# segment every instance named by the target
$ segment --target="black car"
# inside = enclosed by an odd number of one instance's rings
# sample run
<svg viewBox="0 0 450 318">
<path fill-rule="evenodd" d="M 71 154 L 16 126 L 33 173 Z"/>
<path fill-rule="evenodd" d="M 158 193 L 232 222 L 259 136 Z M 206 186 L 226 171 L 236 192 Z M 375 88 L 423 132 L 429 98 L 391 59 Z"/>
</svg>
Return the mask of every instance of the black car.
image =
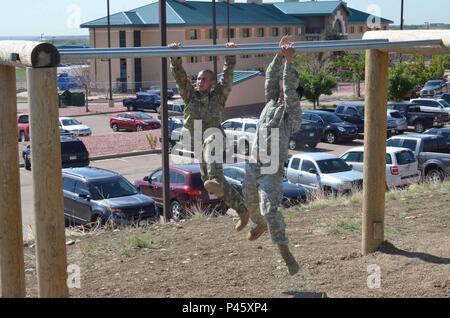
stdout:
<svg viewBox="0 0 450 318">
<path fill-rule="evenodd" d="M 450 148 L 450 128 L 432 128 L 425 131 L 424 134 L 435 135 L 439 135 L 444 137 L 447 144 Z"/>
<path fill-rule="evenodd" d="M 294 132 L 290 137 L 289 143 L 288 145 L 289 149 L 294 150 L 302 146 L 307 146 L 310 148 L 315 148 L 320 141 L 322 137 L 322 132 L 321 128 L 317 123 L 310 120 L 302 120 L 302 122 L 299 129 Z"/>
<path fill-rule="evenodd" d="M 310 193 L 301 185 L 288 182 L 286 178 L 283 181 L 283 192 L 282 205 L 286 208 L 306 202 Z M 242 193 L 242 187 L 244 183 L 245 179 L 245 163 L 240 163 L 236 164 L 232 164 L 224 165 L 223 169 L 224 175 L 227 179 L 238 191 Z"/>
<path fill-rule="evenodd" d="M 81 168 L 70 168 L 62 170 L 64 201 L 64 213 L 66 224 L 85 224 L 93 222 L 99 222 L 104 223 L 111 219 L 117 224 L 122 224 L 128 221 L 135 221 L 152 219 L 156 219 L 158 216 L 154 200 L 146 195 L 140 194 L 132 184 L 121 175 L 112 171 L 97 168 L 87 167 Z"/>
<path fill-rule="evenodd" d="M 181 128 L 183 127 L 183 123 L 184 121 L 183 117 L 169 117 L 168 120 L 168 126 L 169 148 L 169 153 L 171 152 L 176 143 L 180 141 L 181 133 Z M 162 140 L 162 137 L 159 138 L 161 144 Z"/>
<path fill-rule="evenodd" d="M 60 136 L 62 166 L 62 168 L 77 167 L 81 167 L 88 166 L 90 162 L 89 153 L 84 144 L 81 140 L 71 134 L 61 133 Z M 22 155 L 24 162 L 24 166 L 26 170 L 31 170 L 31 149 L 30 145 L 28 145 L 22 149 Z"/>
<path fill-rule="evenodd" d="M 439 96 L 436 96 L 436 98 L 439 98 L 444 100 L 448 103 L 450 104 L 450 93 L 446 93 Z"/>
<path fill-rule="evenodd" d="M 322 138 L 327 142 L 332 144 L 336 143 L 340 141 L 352 141 L 358 137 L 358 127 L 351 123 L 344 121 L 335 114 L 331 112 L 320 110 L 305 110 L 303 113 L 303 118 L 314 122 L 318 124 L 322 131 Z"/>
<path fill-rule="evenodd" d="M 127 111 L 146 110 L 152 110 L 156 112 L 157 108 L 159 107 L 161 102 L 160 97 L 159 95 L 143 92 L 140 92 L 136 93 L 136 98 L 129 98 L 123 99 L 123 106 L 127 108 L 129 110 Z"/>
</svg>

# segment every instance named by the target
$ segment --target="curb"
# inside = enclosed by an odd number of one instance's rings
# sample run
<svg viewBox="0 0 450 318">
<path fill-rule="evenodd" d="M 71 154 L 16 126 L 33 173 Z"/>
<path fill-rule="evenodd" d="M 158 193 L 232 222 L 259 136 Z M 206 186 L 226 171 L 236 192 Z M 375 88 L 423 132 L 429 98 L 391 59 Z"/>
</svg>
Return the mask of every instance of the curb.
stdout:
<svg viewBox="0 0 450 318">
<path fill-rule="evenodd" d="M 107 114 L 115 114 L 120 113 L 126 111 L 124 110 L 116 110 L 118 111 L 102 112 L 91 112 L 79 114 L 68 115 L 66 116 L 75 117 L 82 117 L 91 116 Z"/>
<path fill-rule="evenodd" d="M 153 154 L 159 154 L 163 151 L 160 149 L 156 149 L 152 150 L 144 151 L 140 151 L 125 153 L 120 153 L 104 155 L 99 156 L 89 157 L 90 161 L 96 161 L 110 159 L 126 157 L 131 157 L 144 155 Z M 20 169 L 24 167 L 24 163 L 20 163 L 19 165 Z"/>
</svg>

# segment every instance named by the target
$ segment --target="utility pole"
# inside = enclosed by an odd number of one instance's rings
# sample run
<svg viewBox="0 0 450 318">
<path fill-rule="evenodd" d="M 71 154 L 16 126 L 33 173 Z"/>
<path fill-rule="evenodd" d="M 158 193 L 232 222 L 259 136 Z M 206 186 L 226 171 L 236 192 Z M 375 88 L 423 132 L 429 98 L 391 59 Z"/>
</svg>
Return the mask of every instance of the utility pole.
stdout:
<svg viewBox="0 0 450 318">
<path fill-rule="evenodd" d="M 216 8 L 216 0 L 212 0 L 212 31 L 213 45 L 216 45 L 217 43 L 217 27 Z M 217 56 L 213 56 L 213 68 L 215 76 L 217 77 Z"/>
<path fill-rule="evenodd" d="M 230 22 L 229 5 L 229 0 L 227 0 L 227 42 L 230 42 Z"/>
<path fill-rule="evenodd" d="M 404 13 L 404 0 L 401 0 L 401 15 L 400 26 L 400 30 L 403 30 L 404 26 L 404 17 L 403 19 Z"/>
<path fill-rule="evenodd" d="M 109 85 L 109 90 L 108 103 L 109 107 L 114 107 L 114 104 L 112 90 L 112 71 L 111 60 L 109 57 L 108 62 L 108 67 L 109 73 L 108 71 Z M 110 2 L 111 1 L 107 0 L 107 30 L 108 44 L 108 48 L 111 48 L 111 36 L 110 17 Z"/>
</svg>

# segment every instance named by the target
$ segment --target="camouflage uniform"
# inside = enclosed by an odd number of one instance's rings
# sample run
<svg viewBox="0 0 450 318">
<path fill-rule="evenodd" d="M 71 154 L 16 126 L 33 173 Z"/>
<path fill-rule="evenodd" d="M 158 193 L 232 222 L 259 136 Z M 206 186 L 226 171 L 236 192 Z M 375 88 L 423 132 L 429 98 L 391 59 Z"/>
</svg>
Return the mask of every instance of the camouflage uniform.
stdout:
<svg viewBox="0 0 450 318">
<path fill-rule="evenodd" d="M 195 89 L 182 66 L 182 61 L 180 57 L 175 58 L 171 58 L 171 67 L 172 73 L 176 81 L 181 96 L 185 103 L 184 116 L 184 125 L 182 130 L 189 132 L 191 137 L 191 145 L 194 145 L 194 120 L 201 120 L 202 124 L 202 129 L 201 133 L 203 139 L 203 133 L 209 128 L 213 128 L 220 129 L 224 147 L 226 144 L 226 136 L 221 127 L 222 116 L 226 101 L 232 87 L 233 77 L 233 72 L 236 61 L 236 56 L 225 56 L 224 73 L 222 78 L 217 84 L 213 90 L 208 93 L 203 93 Z M 244 204 L 243 199 L 239 192 L 228 183 L 224 177 L 223 170 L 223 166 L 221 162 L 211 162 L 209 154 L 214 153 L 213 142 L 217 135 L 205 136 L 205 140 L 200 140 L 197 142 L 203 142 L 202 153 L 195 153 L 196 158 L 203 157 L 200 164 L 203 183 L 208 180 L 215 179 L 222 185 L 223 195 L 222 199 L 227 205 L 235 210 L 240 214 L 246 212 L 246 208 Z"/>
<path fill-rule="evenodd" d="M 280 208 L 283 190 L 282 185 L 284 173 L 284 164 L 288 157 L 288 144 L 291 133 L 299 127 L 301 120 L 301 109 L 299 103 L 299 98 L 296 90 L 298 85 L 298 75 L 292 63 L 286 65 L 282 75 L 282 68 L 284 60 L 283 55 L 278 53 L 268 68 L 266 74 L 265 92 L 266 96 L 266 105 L 261 114 L 257 126 L 256 137 L 252 147 L 252 158 L 259 163 L 250 163 L 246 165 L 246 176 L 244 190 L 244 198 L 252 221 L 257 224 L 267 223 L 272 240 L 274 244 L 288 244 L 288 239 L 285 232 L 285 224 Z M 277 172 L 273 174 L 261 174 L 261 162 L 258 159 L 259 152 L 264 145 L 270 146 L 271 128 L 279 128 L 279 163 Z M 284 101 L 278 104 L 278 98 L 280 94 L 280 85 L 281 75 L 283 79 Z M 262 128 L 268 130 L 267 136 L 262 141 L 259 132 Z"/>
</svg>

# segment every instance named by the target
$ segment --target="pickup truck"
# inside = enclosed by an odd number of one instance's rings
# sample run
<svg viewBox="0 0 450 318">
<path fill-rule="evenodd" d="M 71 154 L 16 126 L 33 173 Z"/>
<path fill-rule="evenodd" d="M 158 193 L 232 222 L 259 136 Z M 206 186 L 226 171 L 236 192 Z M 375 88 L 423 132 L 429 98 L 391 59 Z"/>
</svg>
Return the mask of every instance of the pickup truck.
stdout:
<svg viewBox="0 0 450 318">
<path fill-rule="evenodd" d="M 450 150 L 443 136 L 420 134 L 410 134 L 408 135 L 396 136 L 392 137 L 387 140 L 387 146 L 392 147 L 400 147 L 407 148 L 413 151 L 418 160 L 418 167 L 423 177 L 427 180 L 433 182 L 443 181 L 450 173 Z"/>
<path fill-rule="evenodd" d="M 160 105 L 160 99 L 159 95 L 142 92 L 138 92 L 137 94 L 136 92 L 136 98 L 128 98 L 123 100 L 123 107 L 127 107 L 128 111 L 145 110 L 152 110 L 156 112 L 157 109 Z"/>
<path fill-rule="evenodd" d="M 26 113 L 18 113 L 17 116 L 18 131 L 19 141 L 23 142 L 31 140 L 30 139 L 30 134 L 29 115 Z"/>
<path fill-rule="evenodd" d="M 364 133 L 364 118 L 365 112 L 364 110 L 365 104 L 361 102 L 345 102 L 338 105 L 335 110 L 335 114 L 343 120 L 354 124 L 358 126 L 358 133 Z M 391 136 L 398 132 L 397 129 L 397 124 L 395 120 L 387 117 L 387 136 Z"/>
<path fill-rule="evenodd" d="M 425 112 L 420 110 L 420 106 L 415 104 L 402 102 L 388 102 L 388 108 L 391 109 L 398 110 L 401 114 L 407 118 L 408 126 L 413 126 L 415 131 L 418 133 L 423 133 L 427 129 L 433 127 L 442 127 L 449 122 L 450 118 L 448 113 L 444 111 L 440 112 Z"/>
</svg>

